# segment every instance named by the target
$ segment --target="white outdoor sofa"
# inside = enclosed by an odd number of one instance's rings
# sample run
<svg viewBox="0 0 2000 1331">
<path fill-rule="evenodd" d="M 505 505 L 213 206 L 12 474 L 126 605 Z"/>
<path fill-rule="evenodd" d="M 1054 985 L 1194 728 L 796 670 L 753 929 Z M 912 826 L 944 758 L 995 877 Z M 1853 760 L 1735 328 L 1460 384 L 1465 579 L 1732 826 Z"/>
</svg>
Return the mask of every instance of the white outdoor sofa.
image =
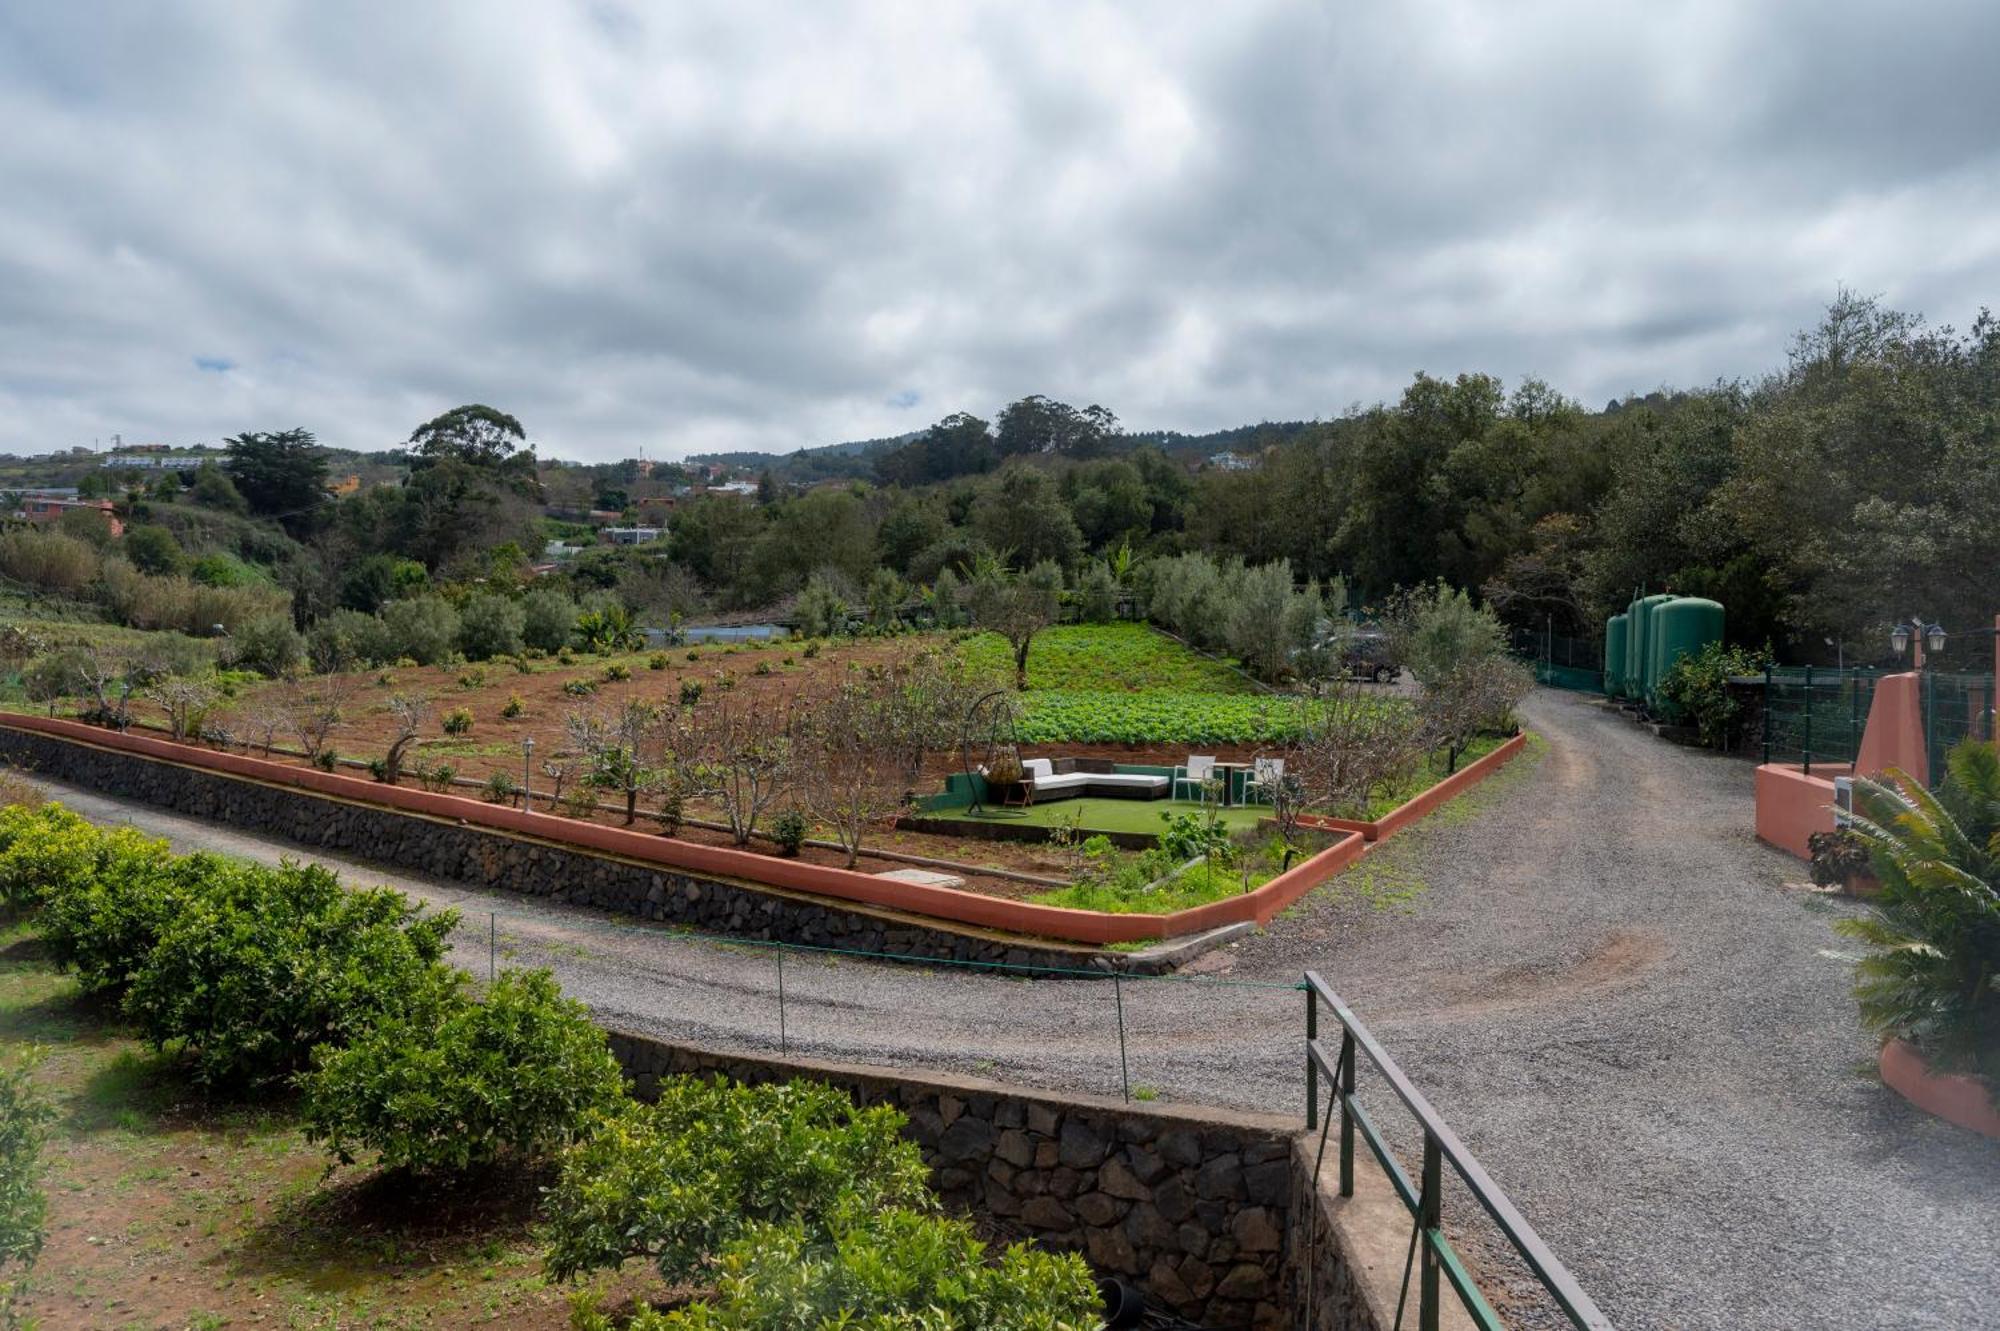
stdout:
<svg viewBox="0 0 2000 1331">
<path fill-rule="evenodd" d="M 1088 796 L 1111 798 L 1161 799 L 1167 796 L 1171 782 L 1169 776 L 1115 772 L 1110 763 L 1084 759 L 1048 759 L 1026 759 L 1022 765 L 1028 784 L 1032 785 L 1034 799 Z"/>
</svg>

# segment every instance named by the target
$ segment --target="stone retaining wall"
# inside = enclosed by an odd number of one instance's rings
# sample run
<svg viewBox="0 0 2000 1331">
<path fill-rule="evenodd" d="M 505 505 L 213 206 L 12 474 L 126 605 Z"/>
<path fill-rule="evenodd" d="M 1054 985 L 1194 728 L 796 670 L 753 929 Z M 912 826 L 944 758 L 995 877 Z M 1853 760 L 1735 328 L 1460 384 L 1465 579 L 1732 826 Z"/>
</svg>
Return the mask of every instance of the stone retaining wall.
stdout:
<svg viewBox="0 0 2000 1331">
<path fill-rule="evenodd" d="M 0 726 L 0 758 L 50 777 L 224 824 L 270 833 L 309 847 L 341 851 L 413 873 L 743 937 L 926 958 L 1110 971 L 1114 958 L 1097 951 L 936 924 L 916 917 L 567 847 L 532 838 L 192 768 Z"/>
<path fill-rule="evenodd" d="M 1041 1092 L 971 1079 L 893 1074 L 855 1066 L 713 1052 L 614 1030 L 610 1042 L 641 1096 L 653 1095 L 663 1075 L 717 1072 L 746 1083 L 801 1076 L 837 1085 L 865 1104 L 894 1104 L 909 1117 L 908 1135 L 922 1147 L 946 1205 L 986 1217 L 1003 1233 L 1083 1253 L 1095 1269 L 1133 1281 L 1154 1300 L 1208 1328 L 1282 1328 L 1297 1324 L 1289 1309 L 1288 1222 L 1296 1188 L 1292 1119 L 1216 1109 L 1129 1105 L 1114 1100 Z"/>
</svg>

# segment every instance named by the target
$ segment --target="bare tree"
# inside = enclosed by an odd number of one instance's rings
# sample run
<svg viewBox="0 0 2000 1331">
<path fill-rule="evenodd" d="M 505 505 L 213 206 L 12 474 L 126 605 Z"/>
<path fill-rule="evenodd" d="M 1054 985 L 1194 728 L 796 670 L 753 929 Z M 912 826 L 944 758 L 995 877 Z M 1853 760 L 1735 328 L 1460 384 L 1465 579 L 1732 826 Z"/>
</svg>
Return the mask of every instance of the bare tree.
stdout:
<svg viewBox="0 0 2000 1331">
<path fill-rule="evenodd" d="M 381 780 L 390 785 L 396 785 L 401 774 L 403 761 L 410 746 L 416 742 L 427 723 L 432 709 L 432 699 L 419 695 L 395 695 L 390 698 L 387 705 L 395 724 L 395 734 L 381 761 Z"/>
<path fill-rule="evenodd" d="M 1481 734 L 1513 729 L 1513 710 L 1533 687 L 1533 675 L 1526 665 L 1505 656 L 1489 655 L 1459 663 L 1434 682 L 1426 682 L 1417 704 L 1428 743 L 1447 752 L 1447 773 L 1453 772 L 1465 749 Z"/>
<path fill-rule="evenodd" d="M 640 794 L 652 787 L 657 775 L 656 765 L 649 760 L 650 740 L 660 724 L 660 712 L 649 703 L 630 700 L 613 713 L 589 708 L 573 709 L 564 721 L 573 748 L 584 757 L 584 779 L 595 788 L 622 792 L 625 800 L 625 824 L 634 823 Z"/>
<path fill-rule="evenodd" d="M 915 701 L 892 671 L 883 670 L 840 681 L 801 699 L 794 750 L 801 802 L 820 820 L 831 825 L 847 855 L 847 868 L 855 866 L 866 829 L 900 804 L 905 785 L 906 735 L 923 729 L 924 717 L 911 715 L 931 700 Z"/>
<path fill-rule="evenodd" d="M 969 597 L 976 625 L 1002 635 L 1009 644 L 1015 668 L 1015 689 L 1027 690 L 1027 662 L 1033 639 L 1041 631 L 1057 621 L 1063 580 L 1060 568 L 1050 560 L 1018 573 L 1010 572 L 996 560 L 988 559 L 976 570 Z"/>
<path fill-rule="evenodd" d="M 877 670 L 885 675 L 894 701 L 882 709 L 887 740 L 895 751 L 906 790 L 913 790 L 921 778 L 923 761 L 929 753 L 953 750 L 970 707 L 983 692 L 957 658 L 933 647 L 899 656 Z"/>
<path fill-rule="evenodd" d="M 793 775 L 794 762 L 791 707 L 760 704 L 755 699 L 718 705 L 709 713 L 705 759 L 706 782 L 722 805 L 736 845 L 748 845 L 758 819 L 786 790 Z"/>
<path fill-rule="evenodd" d="M 1331 688 L 1323 702 L 1315 708 L 1304 731 L 1286 755 L 1286 776 L 1296 781 L 1295 796 L 1299 805 L 1323 809 L 1338 816 L 1364 816 L 1373 793 L 1384 785 L 1407 774 L 1416 764 L 1424 748 L 1424 730 L 1416 713 L 1400 701 L 1371 696 L 1344 682 Z"/>
<path fill-rule="evenodd" d="M 307 758 L 315 762 L 319 760 L 333 731 L 344 722 L 343 710 L 351 698 L 354 686 L 338 676 L 302 677 L 295 675 L 286 678 L 279 687 L 278 704 L 284 719 L 284 724 L 298 740 Z"/>
<path fill-rule="evenodd" d="M 158 678 L 158 672 L 143 660 L 127 658 L 111 652 L 85 647 L 73 659 L 73 666 L 83 689 L 93 701 L 83 716 L 85 720 L 121 731 L 128 729 L 132 721 L 131 698 Z"/>
<path fill-rule="evenodd" d="M 146 687 L 143 695 L 161 708 L 167 719 L 170 737 L 177 741 L 199 737 L 208 716 L 220 700 L 220 690 L 209 681 L 170 676 L 156 681 Z"/>
<path fill-rule="evenodd" d="M 250 732 L 258 736 L 263 755 L 267 760 L 271 757 L 277 733 L 288 726 L 286 713 L 280 707 L 266 706 L 256 710 L 245 720 Z"/>
</svg>

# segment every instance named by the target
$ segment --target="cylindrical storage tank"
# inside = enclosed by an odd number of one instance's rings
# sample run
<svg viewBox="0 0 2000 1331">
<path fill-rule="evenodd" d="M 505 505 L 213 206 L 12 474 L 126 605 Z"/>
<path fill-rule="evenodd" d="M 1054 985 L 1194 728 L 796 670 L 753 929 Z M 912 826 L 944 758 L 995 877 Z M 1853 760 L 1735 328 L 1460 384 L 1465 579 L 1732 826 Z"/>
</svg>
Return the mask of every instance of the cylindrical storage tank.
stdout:
<svg viewBox="0 0 2000 1331">
<path fill-rule="evenodd" d="M 1642 701 L 1650 699 L 1654 684 L 1650 668 L 1653 641 L 1651 620 L 1658 607 L 1676 599 L 1670 594 L 1660 593 L 1641 598 L 1634 602 L 1631 612 L 1635 618 L 1635 630 L 1627 663 L 1627 676 L 1631 696 Z"/>
<path fill-rule="evenodd" d="M 1625 642 L 1624 665 L 1622 676 L 1622 696 L 1629 699 L 1637 696 L 1638 626 L 1637 599 L 1628 605 L 1624 616 L 1625 622 L 1623 628 Z"/>
<path fill-rule="evenodd" d="M 1651 617 L 1650 632 L 1651 648 L 1649 702 L 1655 698 L 1661 682 L 1681 657 L 1698 655 L 1711 643 L 1722 641 L 1725 608 L 1717 602 L 1702 598 L 1683 597 L 1672 600 L 1655 608 Z"/>
<path fill-rule="evenodd" d="M 1607 619 L 1604 643 L 1603 671 L 1604 691 L 1610 697 L 1622 697 L 1625 693 L 1625 673 L 1627 648 L 1626 629 L 1629 619 L 1627 614 L 1619 613 Z"/>
</svg>

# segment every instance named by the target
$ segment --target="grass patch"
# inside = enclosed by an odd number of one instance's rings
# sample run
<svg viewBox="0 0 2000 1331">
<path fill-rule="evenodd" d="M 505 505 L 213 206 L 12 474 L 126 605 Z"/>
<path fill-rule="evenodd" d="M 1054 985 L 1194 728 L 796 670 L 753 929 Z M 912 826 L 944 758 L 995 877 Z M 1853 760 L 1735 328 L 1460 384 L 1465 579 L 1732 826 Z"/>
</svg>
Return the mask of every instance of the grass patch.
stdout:
<svg viewBox="0 0 2000 1331">
<path fill-rule="evenodd" d="M 1164 827 L 1163 814 L 1203 813 L 1202 805 L 1186 800 L 1152 801 L 1082 797 L 1054 801 L 1025 808 L 988 808 L 977 814 L 967 814 L 963 805 L 930 810 L 929 817 L 1052 828 L 1070 824 L 1073 818 L 1081 832 L 1112 832 L 1157 835 Z M 1269 805 L 1248 805 L 1219 810 L 1219 818 L 1232 832 L 1253 828 L 1259 820 L 1270 816 Z"/>
</svg>

